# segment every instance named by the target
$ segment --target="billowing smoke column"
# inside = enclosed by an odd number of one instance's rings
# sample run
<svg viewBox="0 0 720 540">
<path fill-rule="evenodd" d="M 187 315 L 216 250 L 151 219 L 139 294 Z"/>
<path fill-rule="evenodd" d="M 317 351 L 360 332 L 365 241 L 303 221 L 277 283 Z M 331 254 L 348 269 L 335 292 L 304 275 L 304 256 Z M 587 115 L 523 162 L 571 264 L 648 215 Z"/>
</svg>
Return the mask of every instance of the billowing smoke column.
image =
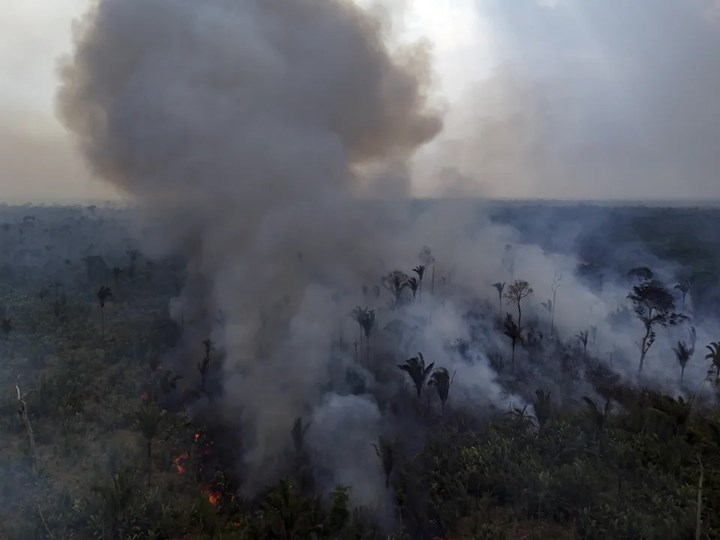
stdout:
<svg viewBox="0 0 720 540">
<path fill-rule="evenodd" d="M 162 228 L 164 249 L 183 252 L 189 262 L 189 279 L 183 295 L 170 309 L 205 324 L 195 346 L 210 333 L 223 358 L 222 393 L 211 406 L 241 432 L 242 448 L 237 450 L 245 487 L 251 493 L 287 471 L 294 444 L 312 456 L 314 477 L 321 489 L 350 484 L 354 503 L 382 508 L 385 477 L 372 445 L 382 436 L 411 441 L 421 422 L 402 409 L 416 397 L 404 387 L 397 364 L 418 352 L 455 375 L 451 399 L 480 413 L 488 406 L 520 405 L 516 380 L 494 371 L 488 356 L 510 358 L 510 342 L 495 323 L 517 308 L 500 303 L 492 282 L 526 278 L 536 291 L 522 309 L 535 337 L 550 332 L 547 314 L 538 306 L 559 291 L 552 325 L 566 341 L 538 338 L 543 346 L 519 351 L 529 397 L 541 386 L 564 398 L 578 398 L 594 391 L 582 375 L 570 382 L 559 380 L 561 357 L 572 348 L 572 335 L 593 329 L 590 351 L 596 358 L 611 356 L 619 373 L 635 377 L 639 323 L 624 330 L 608 321 L 627 296 L 627 283 L 588 290 L 574 275 L 577 262 L 574 257 L 548 254 L 537 246 L 522 246 L 515 230 L 490 224 L 469 205 L 434 202 L 431 211 L 392 201 L 407 196 L 407 159 L 440 131 L 441 123 L 429 103 L 430 79 L 426 54 L 421 47 L 391 50 L 387 44 L 390 21 L 362 10 L 349 0 L 97 0 L 78 26 L 75 54 L 63 68 L 58 110 L 95 173 L 129 193 Z M 394 269 L 411 269 L 423 244 L 431 245 L 437 261 L 429 266 L 417 301 L 389 307 L 392 295 L 381 289 L 381 277 Z M 371 341 L 361 339 L 349 313 L 356 306 L 369 306 L 378 317 Z M 673 338 L 669 333 L 654 349 L 668 351 Z M 668 379 L 659 361 L 655 381 Z"/>
<path fill-rule="evenodd" d="M 338 318 L 347 317 L 347 306 L 332 300 L 335 291 L 359 290 L 362 281 L 379 277 L 382 254 L 390 251 L 375 218 L 353 200 L 362 193 L 404 195 L 403 164 L 409 155 L 438 132 L 442 124 L 425 102 L 429 81 L 427 61 L 420 47 L 391 54 L 386 43 L 387 22 L 344 0 L 98 0 L 78 24 L 74 56 L 63 68 L 58 110 L 64 123 L 75 135 L 94 173 L 128 192 L 162 224 L 170 245 L 188 255 L 193 276 L 203 276 L 211 285 L 206 297 L 189 299 L 208 313 L 222 312 L 223 322 L 213 335 L 225 353 L 225 383 L 227 405 L 242 423 L 250 472 L 273 471 L 273 462 L 289 442 L 293 419 L 319 405 L 321 417 L 343 424 L 333 414 L 355 409 L 322 401 L 323 388 L 327 385 L 329 348 Z M 378 423 L 371 410 L 359 424 Z M 374 170 L 373 177 L 362 178 L 359 170 Z M 367 450 L 376 433 L 368 434 Z"/>
</svg>

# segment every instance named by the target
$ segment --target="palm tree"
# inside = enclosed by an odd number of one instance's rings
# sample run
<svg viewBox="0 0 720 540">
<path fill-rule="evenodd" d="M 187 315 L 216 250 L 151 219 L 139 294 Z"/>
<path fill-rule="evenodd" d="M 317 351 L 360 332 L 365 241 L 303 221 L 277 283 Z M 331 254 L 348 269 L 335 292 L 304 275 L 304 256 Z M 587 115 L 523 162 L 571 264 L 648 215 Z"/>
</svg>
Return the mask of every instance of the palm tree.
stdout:
<svg viewBox="0 0 720 540">
<path fill-rule="evenodd" d="M 556 273 L 553 278 L 553 281 L 551 286 L 553 293 L 552 303 L 551 308 L 551 335 L 554 335 L 555 331 L 554 326 L 554 319 L 556 310 L 557 298 L 557 293 L 561 285 L 562 278 L 562 274 Z"/>
<path fill-rule="evenodd" d="M 675 285 L 674 289 L 680 291 L 682 300 L 682 308 L 685 309 L 686 301 L 686 297 L 689 291 L 691 286 L 689 280 L 682 280 L 677 284 Z"/>
<path fill-rule="evenodd" d="M 499 315 L 502 316 L 502 298 L 503 294 L 506 284 L 505 282 L 498 282 L 491 285 L 497 290 L 499 297 Z"/>
<path fill-rule="evenodd" d="M 379 439 L 378 444 L 373 444 L 376 454 L 381 461 L 385 478 L 385 483 L 386 489 L 388 489 L 391 475 L 394 467 L 394 457 L 393 446 L 391 442 L 381 436 Z"/>
<path fill-rule="evenodd" d="M 426 267 L 426 266 L 422 264 L 413 268 L 413 272 L 417 274 L 419 282 L 419 299 L 421 302 L 422 298 L 422 285 Z"/>
<path fill-rule="evenodd" d="M 141 407 L 133 416 L 134 424 L 144 438 L 146 443 L 147 461 L 147 481 L 149 486 L 151 482 L 152 462 L 152 444 L 154 439 L 161 433 L 162 423 L 165 413 L 164 409 L 162 412 L 155 403 L 149 402 L 145 402 Z"/>
<path fill-rule="evenodd" d="M 435 269 L 435 265 L 436 259 L 432 254 L 431 250 L 428 246 L 424 246 L 421 251 L 419 255 L 419 259 L 422 264 L 426 268 L 432 266 L 431 283 L 431 295 L 434 295 Z"/>
<path fill-rule="evenodd" d="M 197 367 L 199 372 L 201 376 L 201 389 L 204 393 L 205 390 L 206 380 L 209 370 L 210 357 L 210 353 L 212 349 L 212 341 L 209 339 L 202 341 L 205 348 L 205 354 L 202 360 L 198 363 Z"/>
<path fill-rule="evenodd" d="M 383 286 L 393 294 L 394 302 L 394 307 L 400 306 L 402 292 L 405 287 L 408 286 L 408 282 L 409 276 L 401 271 L 396 270 L 386 275 L 383 279 Z"/>
<path fill-rule="evenodd" d="M 364 314 L 367 309 L 358 306 L 353 309 L 351 315 L 352 317 L 358 325 L 359 333 L 359 343 L 360 349 L 362 348 L 363 330 L 362 326 L 362 322 Z M 357 341 L 356 343 L 356 349 L 355 360 L 359 361 L 357 350 Z"/>
<path fill-rule="evenodd" d="M 592 399 L 588 397 L 583 397 L 586 407 L 584 414 L 589 421 L 594 430 L 594 438 L 600 435 L 609 417 L 611 410 L 611 402 L 609 398 L 605 401 L 604 409 L 601 411 Z"/>
<path fill-rule="evenodd" d="M 447 369 L 443 367 L 441 367 L 432 372 L 428 386 L 434 386 L 436 390 L 441 403 L 441 411 L 444 416 L 445 405 L 449 396 L 449 390 L 452 383 L 452 380 Z"/>
<path fill-rule="evenodd" d="M 705 358 L 711 360 L 711 365 L 715 368 L 716 374 L 715 382 L 716 386 L 720 380 L 720 342 L 713 342 L 706 347 L 709 351 Z"/>
<path fill-rule="evenodd" d="M 407 285 L 410 289 L 412 292 L 413 296 L 413 300 L 415 300 L 420 283 L 418 279 L 414 277 L 410 277 L 407 281 Z"/>
<path fill-rule="evenodd" d="M 101 312 L 101 335 L 104 340 L 104 309 L 106 301 L 112 299 L 112 292 L 110 288 L 106 286 L 101 286 L 97 292 L 96 295 L 98 299 Z"/>
<path fill-rule="evenodd" d="M 360 325 L 364 332 L 366 345 L 366 363 L 369 367 L 370 347 L 370 337 L 373 329 L 375 325 L 375 314 L 374 310 L 366 309 L 361 320 Z"/>
<path fill-rule="evenodd" d="M 535 415 L 538 422 L 538 426 L 541 428 L 546 424 L 551 417 L 553 412 L 553 406 L 551 396 L 551 392 L 546 392 L 539 388 L 536 392 L 536 397 L 533 401 L 533 406 L 535 411 Z"/>
<path fill-rule="evenodd" d="M 684 340 L 679 340 L 673 350 L 676 356 L 678 362 L 681 368 L 681 375 L 680 380 L 682 383 L 684 376 L 684 372 L 687 364 L 694 354 L 695 350 L 695 346 L 696 332 L 694 327 L 690 330 L 691 342 L 689 346 Z"/>
<path fill-rule="evenodd" d="M 415 386 L 418 399 L 421 395 L 422 389 L 428 376 L 433 369 L 434 363 L 430 363 L 426 368 L 423 354 L 419 352 L 417 357 L 413 357 L 409 359 L 403 364 L 398 366 L 401 370 L 406 372 L 409 375 Z"/>
<path fill-rule="evenodd" d="M 360 330 L 360 346 L 362 346 L 363 335 L 365 337 L 366 347 L 366 361 L 369 366 L 370 347 L 369 344 L 370 337 L 376 321 L 375 312 L 366 307 L 364 308 L 358 306 L 353 310 L 352 315 L 353 319 L 357 322 Z"/>
<path fill-rule="evenodd" d="M 504 324 L 504 334 L 511 339 L 512 349 L 512 355 L 511 362 L 512 372 L 515 373 L 515 352 L 517 343 L 521 341 L 522 337 L 520 329 L 513 319 L 511 314 L 507 312 L 506 318 Z"/>
<path fill-rule="evenodd" d="M 583 347 L 583 361 L 586 359 L 587 349 L 589 338 L 589 332 L 586 330 L 578 333 L 575 337 L 575 338 L 579 340 Z"/>
</svg>

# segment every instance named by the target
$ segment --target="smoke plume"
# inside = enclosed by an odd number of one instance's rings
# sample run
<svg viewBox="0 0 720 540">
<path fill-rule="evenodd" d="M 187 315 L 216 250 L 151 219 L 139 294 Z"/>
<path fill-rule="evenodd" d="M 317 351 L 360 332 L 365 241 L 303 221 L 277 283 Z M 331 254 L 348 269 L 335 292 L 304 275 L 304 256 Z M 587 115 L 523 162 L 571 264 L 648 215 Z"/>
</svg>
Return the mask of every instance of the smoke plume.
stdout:
<svg viewBox="0 0 720 540">
<path fill-rule="evenodd" d="M 376 270 L 384 241 L 370 215 L 353 201 L 358 195 L 405 194 L 402 162 L 440 130 L 441 121 L 429 108 L 427 98 L 430 80 L 426 51 L 421 47 L 391 52 L 387 44 L 388 22 L 345 1 L 236 1 L 103 0 L 96 2 L 76 27 L 75 54 L 63 68 L 58 110 L 65 125 L 76 135 L 80 148 L 95 173 L 132 195 L 163 227 L 164 238 L 189 257 L 192 274 L 211 283 L 207 297 L 188 299 L 208 312 L 220 310 L 225 324 L 214 330 L 225 354 L 225 393 L 229 408 L 238 412 L 247 441 L 249 470 L 268 470 L 288 441 L 293 419 L 318 404 L 327 380 L 328 349 L 340 312 L 330 290 L 356 288 Z"/>
<path fill-rule="evenodd" d="M 349 0 L 97 0 L 76 27 L 74 55 L 64 64 L 58 102 L 60 115 L 95 174 L 132 196 L 161 231 L 158 247 L 168 253 L 181 252 L 188 261 L 188 283 L 170 308 L 177 318 L 199 322 L 194 347 L 209 334 L 223 360 L 217 383 L 221 388 L 211 407 L 241 434 L 242 447 L 237 450 L 247 492 L 255 492 L 286 471 L 293 444 L 311 452 L 318 486 L 328 490 L 338 483 L 351 484 L 354 503 L 376 507 L 386 495 L 382 469 L 371 443 L 408 432 L 413 420 L 399 420 L 412 395 L 396 365 L 420 352 L 455 375 L 452 398 L 469 405 L 505 407 L 524 404 L 494 370 L 490 355 L 509 356 L 509 343 L 493 322 L 507 308 L 491 286 L 497 280 L 528 279 L 536 290 L 524 313 L 538 335 L 548 325 L 538 302 L 554 297 L 556 276 L 563 275 L 555 328 L 568 336 L 597 325 L 591 346 L 598 357 L 612 346 L 635 354 L 634 336 L 606 322 L 628 292 L 612 282 L 593 292 L 574 276 L 577 261 L 569 255 L 549 255 L 537 246 L 521 246 L 517 230 L 492 224 L 472 206 L 452 201 L 436 202 L 430 210 L 408 203 L 408 159 L 438 134 L 443 124 L 431 104 L 432 81 L 428 52 L 422 45 L 402 48 L 389 45 L 393 22 L 380 10 L 364 11 Z M 423 261 L 428 267 L 417 300 L 389 305 L 381 278 L 391 270 L 410 269 Z M 362 338 L 349 314 L 356 305 L 373 309 L 378 319 L 369 338 Z M 559 366 L 528 363 L 527 380 L 557 388 Z M 498 178 L 520 177 L 533 166 L 533 160 L 519 168 L 498 166 L 487 173 Z M 483 155 L 533 145 L 505 140 L 483 149 Z M 299 417 L 310 423 L 304 442 L 290 436 Z M 579 397 L 591 390 L 578 387 L 570 397 Z M 423 244 L 434 250 L 417 260 Z M 531 353 L 518 350 L 519 363 Z"/>
</svg>

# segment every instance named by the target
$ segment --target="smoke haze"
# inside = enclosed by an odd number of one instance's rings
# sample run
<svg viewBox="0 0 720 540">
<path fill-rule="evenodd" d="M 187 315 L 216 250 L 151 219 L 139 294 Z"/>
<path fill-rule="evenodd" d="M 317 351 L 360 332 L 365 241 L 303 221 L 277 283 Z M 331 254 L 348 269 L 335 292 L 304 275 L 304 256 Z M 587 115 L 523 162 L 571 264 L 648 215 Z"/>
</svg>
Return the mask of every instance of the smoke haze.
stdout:
<svg viewBox="0 0 720 540">
<path fill-rule="evenodd" d="M 414 154 L 441 132 L 442 120 L 430 100 L 433 83 L 426 46 L 389 47 L 393 20 L 381 11 L 365 11 L 348 1 L 98 0 L 78 25 L 73 55 L 64 66 L 58 100 L 61 121 L 72 131 L 92 172 L 129 194 L 163 233 L 151 248 L 163 253 L 181 252 L 189 261 L 189 281 L 181 298 L 173 300 L 172 311 L 205 317 L 214 342 L 223 356 L 222 414 L 242 432 L 243 448 L 238 451 L 248 490 L 255 493 L 280 473 L 293 440 L 289 436 L 296 417 L 312 419 L 307 443 L 331 480 L 318 479 L 322 486 L 350 483 L 354 502 L 371 507 L 382 503 L 382 476 L 370 442 L 403 429 L 391 414 L 396 396 L 405 393 L 396 365 L 419 351 L 458 375 L 452 394 L 462 403 L 505 408 L 524 401 L 503 386 L 490 362 L 490 353 L 508 354 L 509 345 L 488 314 L 473 321 L 466 318 L 475 301 L 497 306 L 493 281 L 523 279 L 533 282 L 537 301 L 552 297 L 551 283 L 562 274 L 562 296 L 572 300 L 558 316 L 557 327 L 571 334 L 597 324 L 599 341 L 635 356 L 634 334 L 614 328 L 605 320 L 624 300 L 628 288 L 610 283 L 593 292 L 573 276 L 577 261 L 568 255 L 549 255 L 537 246 L 523 246 L 512 228 L 492 225 L 471 206 L 447 201 L 419 210 L 403 201 L 410 193 L 409 163 Z M 533 118 L 514 124 L 499 120 L 500 139 L 491 127 L 479 154 L 479 168 L 503 181 L 522 178 L 545 151 L 535 135 L 517 141 L 513 135 L 539 123 Z M 386 297 L 372 292 L 386 272 L 419 264 L 418 253 L 425 243 L 433 248 L 433 294 L 421 291 L 422 302 L 388 308 Z M 375 309 L 380 320 L 364 363 L 347 343 L 358 333 L 348 313 L 359 304 Z M 510 77 L 494 93 L 500 105 L 524 102 L 523 85 Z M 555 385 L 551 369 L 530 368 L 529 379 Z M 536 303 L 528 307 L 527 317 L 543 320 Z M 449 176 L 462 185 L 466 171 L 448 171 Z M 630 362 L 617 368 L 631 377 L 635 368 Z M 469 350 L 458 352 L 457 341 L 473 343 Z M 586 388 L 574 388 L 569 397 L 586 394 Z M 505 165 L 506 147 L 516 156 Z M 404 331 L 384 331 L 395 323 Z"/>
<path fill-rule="evenodd" d="M 471 85 L 452 108 L 443 139 L 426 166 L 437 165 L 438 155 L 445 157 L 440 166 L 450 163 L 467 179 L 465 192 L 476 193 L 479 185 L 490 196 L 574 199 L 679 199 L 683 200 L 720 199 L 720 104 L 715 97 L 720 87 L 720 24 L 716 3 L 702 0 L 635 1 L 607 0 L 539 2 L 535 0 L 479 0 L 476 7 L 490 22 L 495 65 L 494 74 Z M 429 180 L 422 182 L 434 193 L 443 192 Z"/>
</svg>

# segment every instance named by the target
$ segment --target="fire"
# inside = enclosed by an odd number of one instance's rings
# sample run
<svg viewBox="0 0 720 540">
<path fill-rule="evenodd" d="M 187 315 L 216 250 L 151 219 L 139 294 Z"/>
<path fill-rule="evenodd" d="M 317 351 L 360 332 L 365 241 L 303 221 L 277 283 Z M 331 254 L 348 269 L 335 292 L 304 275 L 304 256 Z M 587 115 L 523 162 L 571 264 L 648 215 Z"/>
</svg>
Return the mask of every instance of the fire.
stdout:
<svg viewBox="0 0 720 540">
<path fill-rule="evenodd" d="M 189 458 L 189 452 L 185 452 L 175 457 L 174 462 L 178 473 L 183 475 L 186 471 L 186 467 L 183 462 Z"/>
<path fill-rule="evenodd" d="M 150 401 L 149 400 L 149 396 L 148 392 L 144 392 L 140 395 L 140 399 L 144 402 Z"/>
<path fill-rule="evenodd" d="M 209 503 L 214 506 L 216 506 L 221 502 L 222 498 L 222 494 L 211 487 L 205 486 L 204 490 L 207 496 Z"/>
<path fill-rule="evenodd" d="M 199 442 L 201 436 L 201 432 L 196 432 L 194 435 L 194 442 Z"/>
</svg>

